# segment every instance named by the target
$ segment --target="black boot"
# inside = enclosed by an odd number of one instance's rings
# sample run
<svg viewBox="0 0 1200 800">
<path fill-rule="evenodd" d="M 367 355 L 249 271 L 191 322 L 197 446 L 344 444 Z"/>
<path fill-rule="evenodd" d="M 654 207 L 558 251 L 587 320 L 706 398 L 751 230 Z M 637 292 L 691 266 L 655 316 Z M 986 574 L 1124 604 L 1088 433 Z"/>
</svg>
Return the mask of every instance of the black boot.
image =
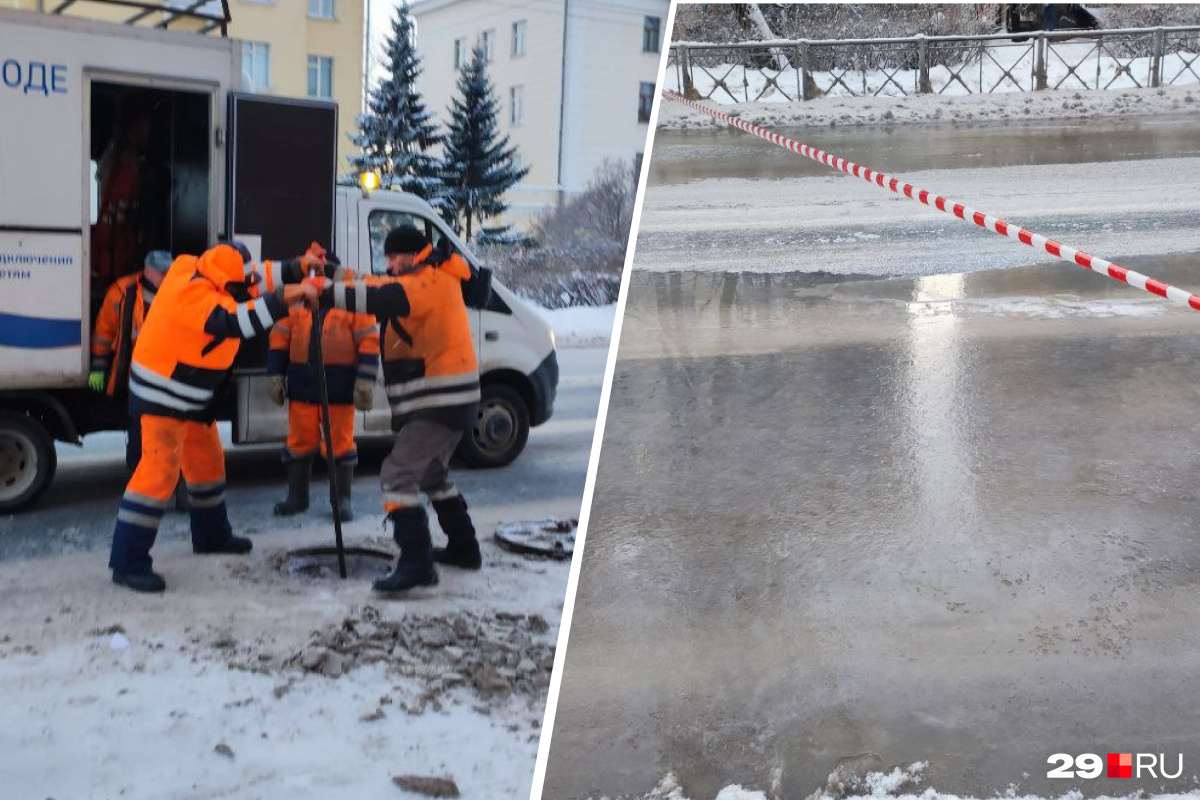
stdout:
<svg viewBox="0 0 1200 800">
<path fill-rule="evenodd" d="M 448 537 L 448 545 L 444 548 L 434 548 L 433 557 L 435 562 L 471 570 L 479 570 L 482 565 L 482 558 L 473 523 L 467 511 L 468 507 L 464 499 L 460 494 L 446 499 L 434 501 L 433 505 L 442 529 Z"/>
<path fill-rule="evenodd" d="M 309 486 L 311 481 L 312 463 L 312 458 L 301 458 L 286 462 L 285 467 L 288 490 L 288 494 L 285 499 L 274 506 L 274 515 L 279 516 L 291 516 L 307 511 L 309 506 Z"/>
<path fill-rule="evenodd" d="M 340 518 L 342 522 L 353 521 L 352 493 L 351 488 L 354 470 L 354 464 L 344 463 L 335 463 L 333 467 L 335 476 L 335 485 L 338 491 Z"/>
<path fill-rule="evenodd" d="M 406 507 L 393 512 L 389 515 L 394 524 L 394 537 L 401 550 L 397 565 L 390 575 L 373 583 L 374 591 L 391 593 L 402 592 L 417 587 L 437 585 L 439 578 L 433 563 L 431 542 L 427 515 L 424 507 Z"/>
<path fill-rule="evenodd" d="M 147 593 L 162 593 L 166 587 L 165 581 L 162 576 L 154 572 L 138 573 L 125 573 L 114 570 L 112 574 L 113 583 L 129 588 L 135 591 Z"/>
</svg>

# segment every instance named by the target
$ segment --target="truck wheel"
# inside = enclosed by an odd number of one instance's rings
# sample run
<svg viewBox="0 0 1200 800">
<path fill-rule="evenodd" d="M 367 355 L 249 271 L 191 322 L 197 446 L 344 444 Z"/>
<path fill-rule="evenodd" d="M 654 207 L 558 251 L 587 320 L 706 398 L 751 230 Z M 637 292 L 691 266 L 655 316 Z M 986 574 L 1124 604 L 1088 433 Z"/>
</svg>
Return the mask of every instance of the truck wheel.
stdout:
<svg viewBox="0 0 1200 800">
<path fill-rule="evenodd" d="M 40 424 L 26 415 L 0 410 L 0 512 L 6 513 L 18 510 L 32 503 L 49 485 L 57 468 L 57 457 L 52 439 Z"/>
<path fill-rule="evenodd" d="M 529 412 L 526 402 L 516 390 L 504 384 L 493 383 L 483 385 L 479 414 L 475 426 L 461 441 L 457 453 L 468 466 L 492 468 L 505 466 L 513 461 L 524 449 L 530 432 Z"/>
</svg>

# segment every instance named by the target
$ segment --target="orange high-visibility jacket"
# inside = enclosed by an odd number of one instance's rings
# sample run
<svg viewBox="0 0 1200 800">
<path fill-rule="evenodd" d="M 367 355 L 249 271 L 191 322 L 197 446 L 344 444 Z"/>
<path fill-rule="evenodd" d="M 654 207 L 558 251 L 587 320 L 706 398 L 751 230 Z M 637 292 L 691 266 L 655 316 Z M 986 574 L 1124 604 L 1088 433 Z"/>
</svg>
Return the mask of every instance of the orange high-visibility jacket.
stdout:
<svg viewBox="0 0 1200 800">
<path fill-rule="evenodd" d="M 133 347 L 157 290 L 152 284 L 143 279 L 143 273 L 139 272 L 119 278 L 109 288 L 98 313 L 91 343 L 91 370 L 105 372 L 107 376 L 106 392 L 110 397 L 125 391 L 128 378 L 129 362 Z"/>
<path fill-rule="evenodd" d="M 356 379 L 364 379 L 374 382 L 378 372 L 380 343 L 379 328 L 375 317 L 364 313 L 352 313 L 337 309 L 323 310 L 322 344 L 329 403 L 335 404 L 352 404 Z M 310 353 L 313 318 L 312 312 L 301 306 L 296 306 L 271 330 L 267 374 L 287 375 L 287 395 L 290 400 L 316 404 L 320 402 L 316 365 L 310 362 Z"/>
<path fill-rule="evenodd" d="M 182 255 L 173 262 L 154 300 L 155 313 L 147 317 L 133 350 L 130 379 L 131 409 L 138 412 L 207 422 L 215 418 L 214 395 L 235 359 L 242 341 L 263 333 L 288 313 L 280 291 L 270 291 L 241 304 L 234 299 L 226 286 L 246 282 L 248 270 L 237 251 L 226 245 L 218 245 L 199 257 Z"/>
<path fill-rule="evenodd" d="M 460 255 L 436 253 L 428 246 L 418 257 L 419 268 L 399 277 L 375 276 L 334 283 L 325 290 L 321 304 L 375 315 L 380 320 L 383 373 L 395 430 L 412 418 L 423 418 L 465 430 L 475 425 L 480 397 L 480 380 L 475 346 L 463 294 L 463 283 L 471 278 L 470 267 Z"/>
</svg>

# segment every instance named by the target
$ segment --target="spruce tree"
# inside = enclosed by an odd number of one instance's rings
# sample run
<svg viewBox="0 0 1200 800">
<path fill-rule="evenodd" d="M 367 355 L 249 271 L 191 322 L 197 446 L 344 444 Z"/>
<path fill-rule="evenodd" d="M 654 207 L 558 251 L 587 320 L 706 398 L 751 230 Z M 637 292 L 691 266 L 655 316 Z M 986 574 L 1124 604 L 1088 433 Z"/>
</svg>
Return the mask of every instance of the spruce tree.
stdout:
<svg viewBox="0 0 1200 800">
<path fill-rule="evenodd" d="M 516 147 L 510 146 L 508 136 L 499 137 L 497 132 L 499 108 L 488 74 L 484 50 L 477 46 L 458 77 L 458 95 L 451 104 L 451 118 L 444 144 L 443 174 L 446 195 L 452 216 L 451 223 L 470 240 L 477 220 L 481 225 L 483 220 L 503 213 L 508 207 L 503 198 L 504 194 L 528 174 L 529 168 L 515 166 Z"/>
<path fill-rule="evenodd" d="M 385 47 L 386 75 L 370 93 L 366 112 L 357 117 L 359 133 L 351 137 L 362 153 L 349 159 L 356 174 L 365 171 L 379 171 L 382 188 L 413 193 L 428 200 L 436 206 L 443 203 L 439 161 L 426 152 L 443 141 L 432 112 L 428 110 L 416 84 L 423 70 L 415 44 L 414 23 L 406 3 L 398 8 Z"/>
</svg>

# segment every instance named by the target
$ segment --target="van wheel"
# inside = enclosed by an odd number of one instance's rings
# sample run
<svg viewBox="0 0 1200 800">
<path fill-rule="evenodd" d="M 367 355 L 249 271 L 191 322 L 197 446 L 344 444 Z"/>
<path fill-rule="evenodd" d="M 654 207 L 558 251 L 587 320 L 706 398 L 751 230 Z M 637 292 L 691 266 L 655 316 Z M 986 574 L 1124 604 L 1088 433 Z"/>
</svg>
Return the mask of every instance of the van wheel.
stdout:
<svg viewBox="0 0 1200 800">
<path fill-rule="evenodd" d="M 475 426 L 461 441 L 457 453 L 468 466 L 492 468 L 505 466 L 513 461 L 525 448 L 530 429 L 529 412 L 526 402 L 516 390 L 504 384 L 493 383 L 483 385 L 479 413 Z"/>
<path fill-rule="evenodd" d="M 7 411 L 0 411 L 0 512 L 6 513 L 18 510 L 32 503 L 49 485 L 56 471 L 57 457 L 52 439 L 40 424 L 26 415 Z"/>
</svg>

